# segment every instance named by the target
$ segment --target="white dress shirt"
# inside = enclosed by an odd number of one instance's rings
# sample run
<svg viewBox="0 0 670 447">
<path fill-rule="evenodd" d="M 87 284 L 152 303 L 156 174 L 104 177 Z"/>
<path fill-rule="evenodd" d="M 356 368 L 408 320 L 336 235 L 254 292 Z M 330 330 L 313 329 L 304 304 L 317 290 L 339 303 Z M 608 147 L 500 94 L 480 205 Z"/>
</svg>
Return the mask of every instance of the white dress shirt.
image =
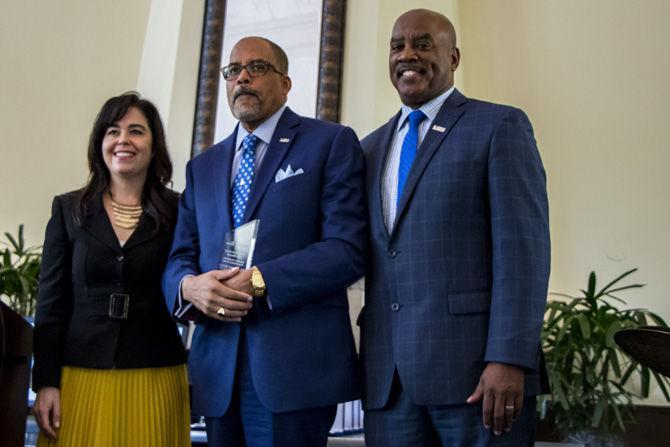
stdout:
<svg viewBox="0 0 670 447">
<path fill-rule="evenodd" d="M 419 124 L 419 140 L 417 146 L 419 151 L 421 143 L 424 139 L 427 132 L 444 102 L 454 90 L 454 85 L 444 93 L 424 104 L 418 109 L 414 109 L 405 105 L 401 105 L 401 111 L 396 132 L 392 140 L 387 157 L 382 177 L 382 201 L 384 222 L 389 233 L 392 231 L 396 215 L 397 204 L 398 174 L 402 145 L 409 128 L 407 124 L 408 115 L 414 110 L 421 110 L 427 117 Z"/>
</svg>

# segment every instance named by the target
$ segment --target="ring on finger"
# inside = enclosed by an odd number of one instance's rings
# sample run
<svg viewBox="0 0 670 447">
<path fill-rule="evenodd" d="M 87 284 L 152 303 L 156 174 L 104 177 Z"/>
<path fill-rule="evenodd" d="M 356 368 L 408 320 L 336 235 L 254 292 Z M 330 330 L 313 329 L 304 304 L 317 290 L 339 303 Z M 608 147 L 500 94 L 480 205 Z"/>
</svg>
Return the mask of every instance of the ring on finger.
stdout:
<svg viewBox="0 0 670 447">
<path fill-rule="evenodd" d="M 226 310 L 222 307 L 220 307 L 217 311 L 216 313 L 221 316 L 225 316 L 226 314 Z"/>
<path fill-rule="evenodd" d="M 513 405 L 506 405 L 505 408 L 506 411 L 511 411 L 512 413 L 515 409 L 515 406 Z"/>
</svg>

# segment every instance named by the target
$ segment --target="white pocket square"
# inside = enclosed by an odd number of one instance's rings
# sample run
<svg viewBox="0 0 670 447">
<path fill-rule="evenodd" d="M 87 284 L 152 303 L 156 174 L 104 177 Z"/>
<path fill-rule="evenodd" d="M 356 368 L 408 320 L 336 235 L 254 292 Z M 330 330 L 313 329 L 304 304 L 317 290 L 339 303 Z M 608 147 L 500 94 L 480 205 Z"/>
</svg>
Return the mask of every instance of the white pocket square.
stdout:
<svg viewBox="0 0 670 447">
<path fill-rule="evenodd" d="M 304 172 L 302 168 L 300 168 L 294 171 L 291 166 L 290 163 L 284 171 L 280 168 L 277 172 L 275 176 L 275 183 L 282 181 L 294 176 L 299 175 L 304 173 Z"/>
</svg>

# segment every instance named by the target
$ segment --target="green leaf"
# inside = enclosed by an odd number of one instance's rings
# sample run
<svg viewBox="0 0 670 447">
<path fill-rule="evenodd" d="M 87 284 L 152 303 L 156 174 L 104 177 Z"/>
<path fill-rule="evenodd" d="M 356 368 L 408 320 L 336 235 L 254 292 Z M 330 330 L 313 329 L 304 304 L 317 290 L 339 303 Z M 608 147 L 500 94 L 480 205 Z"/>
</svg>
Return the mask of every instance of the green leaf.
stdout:
<svg viewBox="0 0 670 447">
<path fill-rule="evenodd" d="M 588 292 L 586 293 L 587 297 L 591 298 L 595 297 L 596 281 L 596 275 L 594 271 L 592 271 L 589 276 L 588 285 Z"/>
<path fill-rule="evenodd" d="M 586 301 L 582 298 L 577 298 L 570 302 L 571 303 L 565 305 L 564 312 L 567 313 L 571 311 L 581 304 L 584 304 Z"/>
<path fill-rule="evenodd" d="M 20 224 L 18 228 L 18 239 L 20 251 L 23 251 L 24 245 L 24 225 L 22 224 Z"/>
<path fill-rule="evenodd" d="M 603 396 L 598 402 L 594 410 L 593 415 L 591 421 L 591 427 L 596 429 L 600 426 L 607 401 Z"/>
<path fill-rule="evenodd" d="M 645 398 L 649 397 L 650 383 L 650 371 L 647 367 L 642 367 L 640 372 L 641 376 L 641 396 Z"/>
<path fill-rule="evenodd" d="M 20 294 L 22 295 L 26 295 L 30 290 L 30 285 L 27 279 L 23 276 L 21 276 L 20 278 L 19 276 L 20 288 Z"/>
<path fill-rule="evenodd" d="M 560 330 L 556 338 L 556 344 L 560 343 L 565 336 L 570 327 L 571 324 L 574 317 L 570 316 L 568 316 L 563 323 L 563 325 Z"/>
<path fill-rule="evenodd" d="M 668 327 L 668 326 L 664 320 L 663 318 L 656 314 L 651 312 L 649 312 L 648 315 L 657 325 L 664 327 Z"/>
<path fill-rule="evenodd" d="M 0 293 L 12 308 L 24 315 L 30 315 L 34 311 L 38 285 L 41 255 L 39 246 L 26 249 L 23 225 L 19 225 L 18 234 L 15 238 L 11 233 L 4 233 L 5 241 L 0 241 L 6 248 L 0 252 L 2 263 L 0 267 Z"/>
<path fill-rule="evenodd" d="M 620 407 L 616 404 L 611 407 L 616 419 L 618 429 L 623 432 L 625 432 L 626 431 L 625 426 L 621 412 Z"/>
<path fill-rule="evenodd" d="M 665 376 L 661 376 L 659 373 L 651 371 L 654 376 L 654 377 L 666 400 L 666 401 L 670 401 L 670 394 L 666 386 L 668 384 L 668 380 Z"/>
<path fill-rule="evenodd" d="M 619 361 L 616 349 L 610 348 L 608 351 L 608 355 L 612 369 L 616 377 L 621 377 L 621 370 Z"/>
<path fill-rule="evenodd" d="M 604 294 L 608 295 L 621 291 L 636 288 L 641 288 L 645 286 L 645 284 L 632 284 L 630 285 L 624 286 L 610 290 L 609 290 Z"/>
<path fill-rule="evenodd" d="M 549 295 L 556 296 L 560 296 L 566 298 L 573 299 L 577 299 L 574 296 L 566 294 L 554 292 L 550 292 Z M 583 290 L 581 291 L 585 293 Z M 555 302 L 557 301 L 552 301 Z"/>
<path fill-rule="evenodd" d="M 627 368 L 620 380 L 619 382 L 621 385 L 625 385 L 629 379 L 636 370 L 637 369 L 639 364 L 636 362 L 632 362 Z"/>
<path fill-rule="evenodd" d="M 549 310 L 549 313 L 546 319 L 549 322 L 551 322 L 555 320 L 558 309 L 554 308 L 547 307 L 547 310 Z"/>
<path fill-rule="evenodd" d="M 621 330 L 621 323 L 619 320 L 615 320 L 607 327 L 607 331 L 605 337 L 605 343 L 608 348 L 613 348 L 618 349 L 618 348 L 614 340 L 614 334 L 620 330 Z"/>
<path fill-rule="evenodd" d="M 583 314 L 579 314 L 577 317 L 577 320 L 579 324 L 581 333 L 583 338 L 585 339 L 589 339 L 591 335 L 591 332 L 589 322 L 587 317 Z"/>
<path fill-rule="evenodd" d="M 640 326 L 645 326 L 647 322 L 645 314 L 641 312 L 634 312 L 633 315 L 634 320 L 635 320 L 639 327 Z"/>
<path fill-rule="evenodd" d="M 566 397 L 565 392 L 559 380 L 554 385 L 553 394 L 565 411 L 569 411 L 570 407 L 570 403 Z"/>
<path fill-rule="evenodd" d="M 635 268 L 625 272 L 613 280 L 611 281 L 598 292 L 597 296 L 601 296 L 607 292 L 610 287 L 639 269 Z"/>
<path fill-rule="evenodd" d="M 4 233 L 4 234 L 7 239 L 10 242 L 14 249 L 15 250 L 19 252 L 21 251 L 21 247 L 20 246 L 11 234 L 7 232 Z"/>
<path fill-rule="evenodd" d="M 620 298 L 609 293 L 606 293 L 605 296 L 607 296 L 607 297 L 615 300 L 622 304 L 626 304 L 628 303 L 624 300 Z"/>
</svg>

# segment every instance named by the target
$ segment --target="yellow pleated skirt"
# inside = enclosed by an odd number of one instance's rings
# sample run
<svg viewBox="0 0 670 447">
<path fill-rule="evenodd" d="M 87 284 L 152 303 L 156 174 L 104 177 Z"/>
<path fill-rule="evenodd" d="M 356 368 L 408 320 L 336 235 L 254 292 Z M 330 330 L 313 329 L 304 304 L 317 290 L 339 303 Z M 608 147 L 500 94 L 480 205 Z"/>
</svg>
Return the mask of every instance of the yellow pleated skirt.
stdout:
<svg viewBox="0 0 670 447">
<path fill-rule="evenodd" d="M 38 447 L 56 446 L 63 447 L 77 446 L 88 447 L 171 447 L 190 446 L 190 417 L 187 373 L 185 364 L 168 367 L 102 370 L 85 368 L 64 367 L 62 371 L 61 384 L 61 421 L 58 437 L 55 441 L 40 433 L 37 443 Z"/>
</svg>

